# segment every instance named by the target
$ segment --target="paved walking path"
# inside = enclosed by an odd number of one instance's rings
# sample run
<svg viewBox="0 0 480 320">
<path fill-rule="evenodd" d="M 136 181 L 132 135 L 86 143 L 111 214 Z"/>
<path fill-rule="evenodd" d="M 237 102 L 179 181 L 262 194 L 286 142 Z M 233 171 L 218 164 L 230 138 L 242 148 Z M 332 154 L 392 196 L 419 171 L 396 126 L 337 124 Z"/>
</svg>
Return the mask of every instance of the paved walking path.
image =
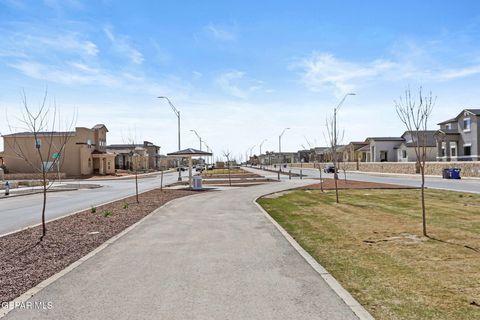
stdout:
<svg viewBox="0 0 480 320">
<path fill-rule="evenodd" d="M 252 187 L 205 193 L 173 201 L 158 211 L 110 246 L 32 297 L 30 301 L 53 302 L 52 310 L 14 310 L 7 315 L 6 319 L 220 319 L 330 319 L 358 319 L 347 306 L 285 239 L 274 226 L 251 201 L 259 195 L 305 183 L 297 180 Z"/>
</svg>

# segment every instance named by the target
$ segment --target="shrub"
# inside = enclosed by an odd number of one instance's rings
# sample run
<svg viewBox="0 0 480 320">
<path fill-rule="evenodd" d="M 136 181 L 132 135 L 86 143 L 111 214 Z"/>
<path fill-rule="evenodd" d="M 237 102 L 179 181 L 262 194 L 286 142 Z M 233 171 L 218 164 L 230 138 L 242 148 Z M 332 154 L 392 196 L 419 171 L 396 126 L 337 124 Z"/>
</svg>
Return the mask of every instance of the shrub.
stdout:
<svg viewBox="0 0 480 320">
<path fill-rule="evenodd" d="M 123 209 L 128 209 L 129 205 L 128 203 L 124 203 L 123 205 Z"/>
<path fill-rule="evenodd" d="M 107 210 L 102 211 L 102 216 L 106 218 L 106 217 L 110 217 L 112 214 L 113 213 Z"/>
<path fill-rule="evenodd" d="M 91 213 L 96 213 L 97 209 L 96 207 L 92 206 L 91 209 Z"/>
</svg>

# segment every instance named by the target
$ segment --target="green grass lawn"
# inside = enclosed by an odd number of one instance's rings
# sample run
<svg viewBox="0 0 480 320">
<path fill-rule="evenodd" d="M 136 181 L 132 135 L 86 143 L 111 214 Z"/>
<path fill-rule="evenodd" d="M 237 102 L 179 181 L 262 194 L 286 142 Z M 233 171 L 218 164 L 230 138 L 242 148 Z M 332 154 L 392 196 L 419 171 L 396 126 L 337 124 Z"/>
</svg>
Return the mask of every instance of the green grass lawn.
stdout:
<svg viewBox="0 0 480 320">
<path fill-rule="evenodd" d="M 377 319 L 480 319 L 480 195 L 436 190 L 426 190 L 429 238 L 421 237 L 421 210 L 418 190 L 345 190 L 340 193 L 340 204 L 335 204 L 335 191 L 322 192 L 315 190 L 297 190 L 279 196 L 261 198 L 258 202 L 322 265 Z"/>
</svg>

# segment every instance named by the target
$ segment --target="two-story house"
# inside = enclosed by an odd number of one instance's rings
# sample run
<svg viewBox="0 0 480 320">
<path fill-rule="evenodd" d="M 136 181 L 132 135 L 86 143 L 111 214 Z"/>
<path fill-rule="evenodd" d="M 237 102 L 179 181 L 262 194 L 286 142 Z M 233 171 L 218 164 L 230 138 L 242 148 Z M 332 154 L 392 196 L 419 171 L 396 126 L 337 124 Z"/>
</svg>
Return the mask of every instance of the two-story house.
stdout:
<svg viewBox="0 0 480 320">
<path fill-rule="evenodd" d="M 6 167 L 10 173 L 41 173 L 42 167 L 49 168 L 53 171 L 63 172 L 68 176 L 77 176 L 97 174 L 111 174 L 115 173 L 114 162 L 115 155 L 106 152 L 106 137 L 108 130 L 104 124 L 98 124 L 92 128 L 76 127 L 75 131 L 63 132 L 38 132 L 36 140 L 33 133 L 29 132 L 23 132 L 3 135 L 4 145 L 3 159 Z M 38 155 L 39 150 L 42 154 L 43 164 Z"/>
<path fill-rule="evenodd" d="M 442 161 L 476 161 L 480 160 L 480 132 L 479 128 L 480 124 L 480 109 L 465 109 L 454 118 L 438 123 L 440 128 L 435 134 L 437 149 L 437 160 Z"/>
</svg>

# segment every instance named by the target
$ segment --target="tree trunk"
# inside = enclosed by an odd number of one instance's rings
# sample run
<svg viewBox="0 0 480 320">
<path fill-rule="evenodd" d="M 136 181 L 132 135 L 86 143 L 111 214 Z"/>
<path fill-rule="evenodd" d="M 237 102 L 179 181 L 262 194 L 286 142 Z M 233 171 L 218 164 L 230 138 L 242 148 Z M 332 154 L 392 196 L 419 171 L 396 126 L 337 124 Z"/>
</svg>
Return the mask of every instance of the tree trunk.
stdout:
<svg viewBox="0 0 480 320">
<path fill-rule="evenodd" d="M 44 171 L 43 174 L 43 194 L 42 213 L 42 237 L 41 235 L 40 240 L 41 242 L 46 235 L 46 227 L 45 216 L 46 208 L 47 194 L 47 190 L 46 175 Z"/>
<path fill-rule="evenodd" d="M 421 194 L 422 214 L 422 223 L 423 235 L 427 237 L 428 235 L 427 236 L 426 216 L 425 197 L 424 191 L 425 185 L 425 166 L 424 164 L 420 167 L 422 180 L 421 185 Z"/>
<path fill-rule="evenodd" d="M 334 168 L 334 181 L 335 185 L 336 201 L 337 205 L 339 202 L 338 185 L 338 181 L 337 166 L 337 162 L 335 161 L 333 162 Z M 333 154 L 336 154 L 336 149 L 334 151 L 335 153 Z"/>
<path fill-rule="evenodd" d="M 139 203 L 138 188 L 138 173 L 139 172 L 135 171 L 135 175 L 136 191 L 136 202 Z"/>
</svg>

